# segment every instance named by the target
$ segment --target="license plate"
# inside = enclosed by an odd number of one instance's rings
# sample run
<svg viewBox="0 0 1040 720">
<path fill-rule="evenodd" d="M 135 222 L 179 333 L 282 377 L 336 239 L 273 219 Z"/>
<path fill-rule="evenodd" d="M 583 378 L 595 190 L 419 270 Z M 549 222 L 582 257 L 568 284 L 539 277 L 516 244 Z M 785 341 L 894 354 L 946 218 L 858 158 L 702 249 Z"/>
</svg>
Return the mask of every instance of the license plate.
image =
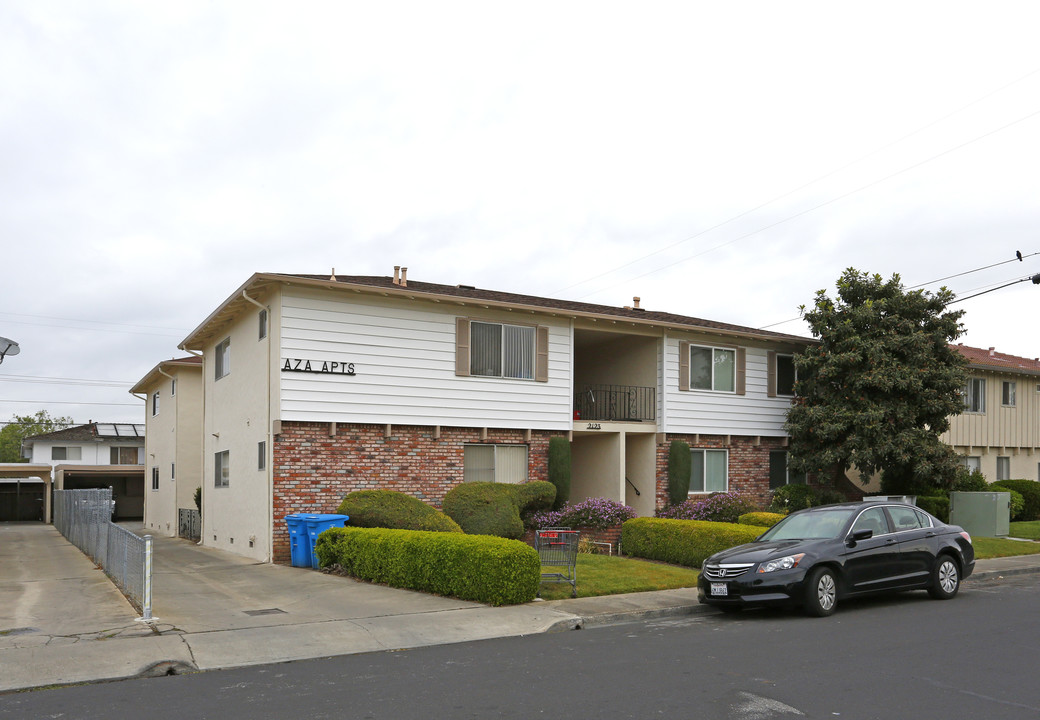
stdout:
<svg viewBox="0 0 1040 720">
<path fill-rule="evenodd" d="M 728 587 L 726 583 L 717 582 L 712 582 L 710 590 L 712 596 L 728 596 Z"/>
</svg>

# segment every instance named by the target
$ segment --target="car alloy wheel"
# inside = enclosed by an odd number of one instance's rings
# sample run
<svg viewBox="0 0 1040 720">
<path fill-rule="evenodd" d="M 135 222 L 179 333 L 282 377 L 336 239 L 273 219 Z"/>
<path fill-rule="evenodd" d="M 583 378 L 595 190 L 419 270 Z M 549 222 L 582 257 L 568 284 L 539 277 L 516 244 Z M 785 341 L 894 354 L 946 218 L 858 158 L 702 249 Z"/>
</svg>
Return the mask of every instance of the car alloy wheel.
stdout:
<svg viewBox="0 0 1040 720">
<path fill-rule="evenodd" d="M 837 584 L 834 572 L 827 568 L 818 568 L 810 574 L 806 587 L 806 611 L 811 615 L 817 617 L 824 617 L 832 614 L 836 608 L 837 596 Z"/>
<path fill-rule="evenodd" d="M 932 597 L 938 599 L 949 599 L 955 596 L 959 590 L 960 580 L 959 568 L 955 560 L 948 555 L 941 555 L 938 560 L 937 564 L 933 571 L 933 581 L 929 592 Z"/>
</svg>

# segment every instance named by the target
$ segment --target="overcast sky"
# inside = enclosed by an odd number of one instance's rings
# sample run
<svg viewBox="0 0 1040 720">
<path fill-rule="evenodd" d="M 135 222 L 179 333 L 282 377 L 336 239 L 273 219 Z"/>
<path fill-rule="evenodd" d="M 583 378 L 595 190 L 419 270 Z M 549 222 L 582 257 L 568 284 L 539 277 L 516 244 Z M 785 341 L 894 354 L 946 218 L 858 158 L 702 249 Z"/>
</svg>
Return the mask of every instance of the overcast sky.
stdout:
<svg viewBox="0 0 1040 720">
<path fill-rule="evenodd" d="M 807 336 L 797 311 L 849 267 L 901 278 L 908 287 L 995 265 L 945 282 L 961 298 L 1040 273 L 1040 52 L 1040 6 L 1033 2 L 454 3 L 338 2 L 63 2 L 4 0 L 0 5 L 0 335 L 20 342 L 22 352 L 0 364 L 0 422 L 41 409 L 76 420 L 144 421 L 144 405 L 126 391 L 159 361 L 180 355 L 178 343 L 253 272 L 391 275 L 395 264 L 408 266 L 410 278 L 623 306 L 640 295 L 643 307 Z M 1040 286 L 1023 281 L 956 305 L 966 310 L 964 343 L 1033 358 L 1040 355 Z"/>
</svg>

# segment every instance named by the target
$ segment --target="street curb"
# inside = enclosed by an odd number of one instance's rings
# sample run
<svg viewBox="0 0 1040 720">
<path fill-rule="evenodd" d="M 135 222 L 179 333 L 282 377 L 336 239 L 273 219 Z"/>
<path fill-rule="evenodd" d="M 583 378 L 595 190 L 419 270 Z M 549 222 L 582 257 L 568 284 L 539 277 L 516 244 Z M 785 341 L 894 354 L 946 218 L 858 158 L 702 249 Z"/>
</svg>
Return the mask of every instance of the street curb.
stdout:
<svg viewBox="0 0 1040 720">
<path fill-rule="evenodd" d="M 1040 573 L 1040 567 L 1023 567 L 1021 568 L 1012 568 L 1001 570 L 996 570 L 976 572 L 966 578 L 964 582 L 970 582 L 974 580 L 983 580 L 998 579 L 1007 576 L 1011 576 L 1029 574 L 1036 574 Z"/>
</svg>

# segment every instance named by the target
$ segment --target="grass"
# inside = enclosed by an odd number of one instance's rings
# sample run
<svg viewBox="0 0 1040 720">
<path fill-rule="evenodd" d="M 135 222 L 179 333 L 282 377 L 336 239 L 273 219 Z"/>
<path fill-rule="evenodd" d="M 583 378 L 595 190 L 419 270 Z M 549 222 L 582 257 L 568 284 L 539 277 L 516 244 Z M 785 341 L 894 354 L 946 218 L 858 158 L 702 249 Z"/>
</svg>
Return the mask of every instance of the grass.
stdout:
<svg viewBox="0 0 1040 720">
<path fill-rule="evenodd" d="M 994 538 L 973 536 L 972 540 L 975 550 L 976 559 L 987 559 L 1040 553 L 1040 543 L 1029 541 L 1011 540 L 1004 538 Z"/>
<path fill-rule="evenodd" d="M 1040 540 L 1040 521 L 1027 521 L 1023 522 L 1010 522 L 1010 535 L 1014 537 L 1023 538 L 1034 540 Z"/>
<path fill-rule="evenodd" d="M 587 597 L 687 587 L 695 587 L 699 572 L 693 569 L 624 557 L 580 553 L 577 557 L 576 573 L 578 597 Z M 571 598 L 571 586 L 566 583 L 542 582 L 541 587 L 541 598 L 548 600 Z M 557 572 L 566 568 L 542 567 L 542 572 Z"/>
</svg>

